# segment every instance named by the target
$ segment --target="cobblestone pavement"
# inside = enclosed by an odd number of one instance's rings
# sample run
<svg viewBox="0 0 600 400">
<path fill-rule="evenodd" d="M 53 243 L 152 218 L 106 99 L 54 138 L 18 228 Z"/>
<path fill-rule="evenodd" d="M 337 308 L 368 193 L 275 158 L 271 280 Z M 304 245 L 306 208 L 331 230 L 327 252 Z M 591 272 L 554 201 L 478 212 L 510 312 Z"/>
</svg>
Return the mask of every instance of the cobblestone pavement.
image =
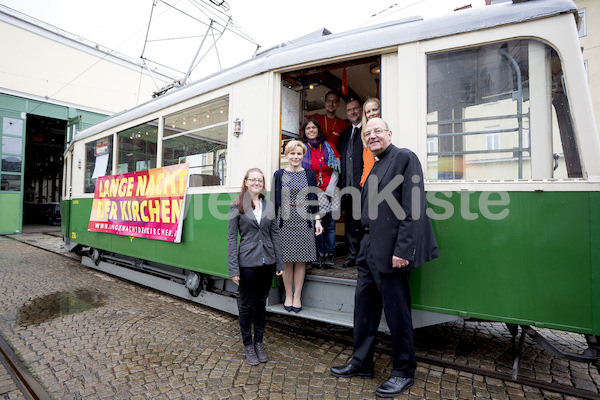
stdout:
<svg viewBox="0 0 600 400">
<path fill-rule="evenodd" d="M 331 366 L 344 364 L 352 354 L 352 346 L 320 336 L 307 336 L 281 326 L 268 325 L 265 342 L 270 358 L 268 363 L 252 366 L 245 363 L 240 338 L 237 317 L 158 293 L 84 267 L 79 262 L 17 241 L 0 237 L 0 332 L 55 399 L 338 399 L 375 399 L 374 390 L 389 375 L 391 360 L 387 354 L 377 354 L 375 379 L 338 379 L 329 375 L 328 370 Z M 416 332 L 417 355 L 509 372 L 513 364 L 510 354 L 510 335 L 501 323 L 461 322 L 420 329 Z M 481 398 L 504 399 L 575 399 L 520 384 L 420 362 L 417 369 L 415 386 L 402 399 L 464 399 Z M 556 359 L 527 338 L 522 358 L 520 373 L 526 376 L 598 392 L 600 376 L 593 366 Z M 569 351 L 581 351 L 585 344 L 580 335 L 544 330 L 543 334 Z M 39 236 L 33 244 L 51 249 L 56 242 Z M 0 391 L 0 398 L 20 398 Z M 0 389 L 5 379 L 0 367 Z M 22 235 L 18 240 L 27 241 L 27 235 Z"/>
<path fill-rule="evenodd" d="M 24 395 L 14 382 L 12 377 L 3 363 L 0 363 L 0 398 L 5 399 L 12 399 L 16 400 L 27 399 Z"/>
</svg>

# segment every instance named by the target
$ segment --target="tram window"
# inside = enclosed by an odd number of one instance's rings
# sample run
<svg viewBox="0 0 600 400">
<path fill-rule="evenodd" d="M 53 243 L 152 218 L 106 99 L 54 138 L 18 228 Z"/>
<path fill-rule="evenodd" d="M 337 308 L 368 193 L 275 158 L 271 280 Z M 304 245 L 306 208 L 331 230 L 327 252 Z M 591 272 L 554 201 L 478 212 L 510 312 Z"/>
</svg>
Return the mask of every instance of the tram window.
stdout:
<svg viewBox="0 0 600 400">
<path fill-rule="evenodd" d="M 557 178 L 579 178 L 583 177 L 577 145 L 575 138 L 569 103 L 566 93 L 565 86 L 565 82 L 562 71 L 562 67 L 557 52 L 551 51 L 552 79 L 552 99 L 553 111 L 552 116 L 553 122 L 553 126 L 559 128 L 553 130 L 553 158 L 555 161 L 553 177 Z"/>
<path fill-rule="evenodd" d="M 461 179 L 532 179 L 532 163 L 536 178 L 560 178 L 560 171 L 552 173 L 551 162 L 553 154 L 542 155 L 539 163 L 544 164 L 541 169 L 537 160 L 532 160 L 532 146 L 545 141 L 545 147 L 560 155 L 567 151 L 565 158 L 575 166 L 567 177 L 577 177 L 577 170 L 580 166 L 569 118 L 568 103 L 562 91 L 555 88 L 560 78 L 553 65 L 558 59 L 552 49 L 538 42 L 527 40 L 515 40 L 468 49 L 427 55 L 427 138 L 436 144 L 428 146 L 427 168 L 430 179 L 456 180 Z M 550 121 L 538 121 L 537 138 L 530 138 L 531 115 L 529 106 L 533 98 L 536 103 L 549 105 L 552 100 L 555 126 L 548 126 Z M 546 90 L 552 83 L 553 87 L 552 99 Z M 536 74 L 547 78 L 534 80 Z M 551 130 L 554 135 L 543 136 Z"/>
<path fill-rule="evenodd" d="M 428 56 L 428 112 L 427 135 L 437 141 L 437 152 L 428 152 L 428 175 L 434 179 L 527 179 L 531 177 L 530 159 L 531 149 L 524 147 L 523 132 L 523 121 L 529 120 L 529 101 L 527 41 L 513 41 Z"/>
<path fill-rule="evenodd" d="M 203 186 L 223 185 L 227 174 L 226 157 L 229 114 L 229 97 L 219 99 L 203 104 L 166 117 L 164 122 L 163 145 L 163 166 L 185 163 L 190 163 L 190 174 L 199 175 Z"/>
<path fill-rule="evenodd" d="M 156 163 L 157 159 L 157 139 L 158 119 L 125 130 L 118 133 L 118 164 L 117 173 L 125 173 L 149 169 L 157 167 Z"/>
<path fill-rule="evenodd" d="M 85 181 L 85 193 L 94 193 L 96 180 L 100 176 L 110 175 L 112 172 L 112 144 L 113 140 L 112 135 L 86 144 L 86 158 Z"/>
</svg>

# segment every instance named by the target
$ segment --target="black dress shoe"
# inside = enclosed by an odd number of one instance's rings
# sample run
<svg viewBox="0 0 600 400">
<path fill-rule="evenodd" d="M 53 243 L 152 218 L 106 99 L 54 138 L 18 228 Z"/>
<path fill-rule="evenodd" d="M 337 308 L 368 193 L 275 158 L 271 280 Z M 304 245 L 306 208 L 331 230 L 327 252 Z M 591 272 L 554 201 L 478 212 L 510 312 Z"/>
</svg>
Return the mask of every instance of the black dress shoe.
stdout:
<svg viewBox="0 0 600 400">
<path fill-rule="evenodd" d="M 351 259 L 350 258 L 346 259 L 342 266 L 344 268 L 349 268 L 355 266 L 355 259 Z"/>
<path fill-rule="evenodd" d="M 401 394 L 406 390 L 410 388 L 414 385 L 414 378 L 409 378 L 393 376 L 376 389 L 376 395 L 380 397 L 388 398 L 397 396 Z"/>
<path fill-rule="evenodd" d="M 362 369 L 350 363 L 343 366 L 333 367 L 329 370 L 331 374 L 337 377 L 349 378 L 355 376 L 359 376 L 364 379 L 371 378 L 373 377 L 373 373 Z"/>
</svg>

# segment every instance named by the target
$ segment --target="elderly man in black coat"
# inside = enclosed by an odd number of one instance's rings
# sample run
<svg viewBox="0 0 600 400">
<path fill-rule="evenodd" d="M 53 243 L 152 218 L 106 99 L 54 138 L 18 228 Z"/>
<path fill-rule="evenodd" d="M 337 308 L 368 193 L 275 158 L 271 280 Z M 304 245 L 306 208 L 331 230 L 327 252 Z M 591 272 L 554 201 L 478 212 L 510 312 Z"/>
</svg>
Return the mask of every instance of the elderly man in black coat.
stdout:
<svg viewBox="0 0 600 400">
<path fill-rule="evenodd" d="M 427 204 L 425 198 L 422 169 L 417 156 L 409 149 L 400 149 L 391 144 L 392 133 L 386 122 L 379 118 L 374 118 L 368 121 L 364 132 L 367 145 L 377 158 L 376 162 L 362 191 L 362 234 L 357 262 L 358 276 L 355 297 L 354 326 L 354 356 L 347 365 L 331 368 L 331 373 L 338 377 L 360 376 L 364 378 L 372 378 L 375 337 L 383 309 L 390 330 L 393 347 L 393 365 L 390 378 L 377 388 L 376 394 L 381 397 L 394 397 L 413 386 L 416 365 L 411 312 L 411 303 L 409 283 L 409 271 L 439 256 L 437 244 L 429 218 L 426 214 Z"/>
</svg>

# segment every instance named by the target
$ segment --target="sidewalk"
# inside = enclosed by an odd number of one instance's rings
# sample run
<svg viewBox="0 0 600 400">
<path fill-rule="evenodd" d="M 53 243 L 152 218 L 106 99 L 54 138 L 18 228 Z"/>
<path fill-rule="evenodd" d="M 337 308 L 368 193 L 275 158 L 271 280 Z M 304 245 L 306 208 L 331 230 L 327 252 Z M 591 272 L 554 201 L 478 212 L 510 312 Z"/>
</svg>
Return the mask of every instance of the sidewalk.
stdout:
<svg viewBox="0 0 600 400">
<path fill-rule="evenodd" d="M 63 245 L 63 240 L 60 226 L 40 225 L 24 225 L 22 234 L 5 235 L 5 236 L 52 252 L 58 254 L 78 260 L 81 260 L 81 257 L 75 253 L 72 253 L 65 249 Z"/>
</svg>

